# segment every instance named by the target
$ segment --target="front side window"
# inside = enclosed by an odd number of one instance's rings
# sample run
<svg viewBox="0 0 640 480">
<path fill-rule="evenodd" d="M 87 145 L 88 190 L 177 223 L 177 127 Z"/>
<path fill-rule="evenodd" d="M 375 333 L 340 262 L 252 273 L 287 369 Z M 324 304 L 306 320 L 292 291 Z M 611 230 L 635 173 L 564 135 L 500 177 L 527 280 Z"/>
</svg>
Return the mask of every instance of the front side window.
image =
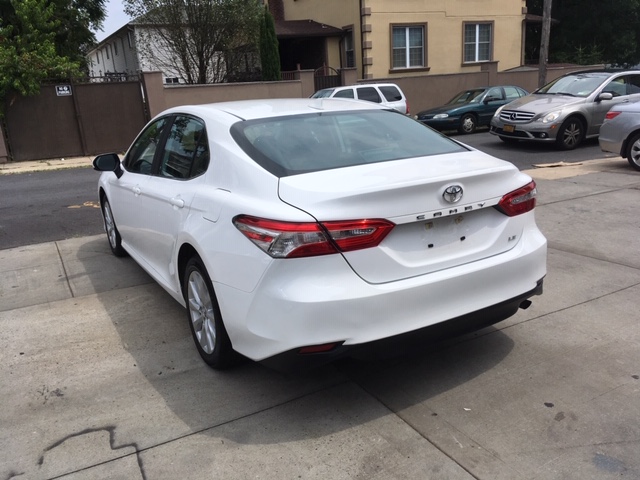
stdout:
<svg viewBox="0 0 640 480">
<path fill-rule="evenodd" d="M 464 62 L 466 63 L 490 61 L 492 54 L 492 23 L 466 23 L 464 26 Z"/>
<path fill-rule="evenodd" d="M 189 179 L 205 172 L 209 162 L 209 152 L 207 138 L 204 124 L 199 120 L 186 116 L 177 116 L 168 134 L 160 165 L 159 175 L 164 177 L 182 179 Z"/>
<path fill-rule="evenodd" d="M 489 89 L 487 93 L 484 98 L 484 101 L 493 101 L 504 100 L 504 95 L 503 97 L 502 89 L 497 87 L 496 87 Z"/>
<path fill-rule="evenodd" d="M 425 28 L 424 24 L 419 26 L 392 26 L 392 69 L 415 68 L 421 68 L 425 66 Z"/>
<path fill-rule="evenodd" d="M 153 163 L 158 144 L 161 141 L 163 132 L 168 122 L 168 117 L 163 117 L 150 125 L 141 133 L 132 146 L 124 162 L 124 166 L 127 171 L 134 173 L 151 174 Z"/>
</svg>

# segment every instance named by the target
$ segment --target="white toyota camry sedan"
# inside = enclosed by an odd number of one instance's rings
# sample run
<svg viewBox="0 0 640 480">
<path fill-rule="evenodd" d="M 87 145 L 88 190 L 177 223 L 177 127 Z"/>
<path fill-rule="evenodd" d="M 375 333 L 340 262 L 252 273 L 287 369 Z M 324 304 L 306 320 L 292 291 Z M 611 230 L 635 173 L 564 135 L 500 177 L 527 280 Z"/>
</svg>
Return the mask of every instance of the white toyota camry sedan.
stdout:
<svg viewBox="0 0 640 480">
<path fill-rule="evenodd" d="M 114 255 L 129 255 L 186 309 L 196 347 L 206 363 L 218 369 L 231 365 L 237 353 L 272 366 L 317 364 L 372 347 L 379 351 L 443 331 L 455 333 L 480 328 L 505 319 L 531 304 L 529 297 L 541 294 L 546 270 L 546 240 L 535 224 L 536 185 L 531 178 L 510 164 L 452 140 L 410 118 L 374 104 L 340 99 L 284 99 L 244 101 L 172 108 L 157 116 L 144 128 L 121 160 L 116 154 L 99 155 L 93 167 L 101 172 L 98 189 L 107 237 Z"/>
</svg>

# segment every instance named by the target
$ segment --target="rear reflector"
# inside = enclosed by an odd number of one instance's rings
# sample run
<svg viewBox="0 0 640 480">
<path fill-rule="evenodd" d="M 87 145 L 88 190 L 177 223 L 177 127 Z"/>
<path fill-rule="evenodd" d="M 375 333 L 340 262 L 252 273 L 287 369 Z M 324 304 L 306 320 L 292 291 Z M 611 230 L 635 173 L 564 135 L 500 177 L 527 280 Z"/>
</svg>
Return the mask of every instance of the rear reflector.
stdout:
<svg viewBox="0 0 640 480">
<path fill-rule="evenodd" d="M 233 223 L 240 232 L 266 253 L 275 258 L 290 258 L 316 256 L 356 250 L 378 246 L 396 224 L 382 219 L 372 219 L 325 222 L 321 223 L 305 222 L 285 222 L 243 215 L 239 215 L 233 219 Z"/>
<path fill-rule="evenodd" d="M 511 216 L 519 215 L 530 211 L 535 208 L 536 202 L 537 191 L 535 182 L 533 181 L 521 188 L 511 192 L 504 196 L 496 206 L 496 208 L 506 215 Z"/>
<path fill-rule="evenodd" d="M 330 351 L 342 343 L 343 342 L 335 342 L 333 343 L 325 344 L 308 346 L 300 348 L 298 352 L 300 354 L 305 354 L 322 353 Z"/>
</svg>

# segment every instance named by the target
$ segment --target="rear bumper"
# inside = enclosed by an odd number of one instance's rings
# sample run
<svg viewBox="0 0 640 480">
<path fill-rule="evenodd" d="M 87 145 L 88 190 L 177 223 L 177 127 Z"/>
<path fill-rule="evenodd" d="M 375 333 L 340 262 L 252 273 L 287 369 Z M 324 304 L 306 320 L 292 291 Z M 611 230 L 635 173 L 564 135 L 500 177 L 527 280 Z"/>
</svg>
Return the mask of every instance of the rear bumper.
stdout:
<svg viewBox="0 0 640 480">
<path fill-rule="evenodd" d="M 515 247 L 504 253 L 455 267 L 399 281 L 382 284 L 370 284 L 358 277 L 340 255 L 272 262 L 253 292 L 244 292 L 221 283 L 214 284 L 224 321 L 235 350 L 256 362 L 282 355 L 286 356 L 299 347 L 337 343 L 342 346 L 330 354 L 337 357 L 342 350 L 412 332 L 460 318 L 484 316 L 484 325 L 494 323 L 514 314 L 522 300 L 540 292 L 540 281 L 546 274 L 546 240 L 532 221 Z"/>
<path fill-rule="evenodd" d="M 347 357 L 379 360 L 397 357 L 420 350 L 439 341 L 481 329 L 502 321 L 514 315 L 520 307 L 526 308 L 523 304 L 527 299 L 543 293 L 543 279 L 540 279 L 534 289 L 521 295 L 495 305 L 436 324 L 413 331 L 374 341 L 356 345 L 340 345 L 325 353 L 301 354 L 298 348 L 276 355 L 261 361 L 267 367 L 286 372 L 297 371 L 302 371 L 318 367 L 339 359 Z"/>
<path fill-rule="evenodd" d="M 613 153 L 617 155 L 623 156 L 622 153 L 622 146 L 621 142 L 613 141 L 609 141 L 605 139 L 599 138 L 599 144 L 602 151 L 607 152 Z"/>
</svg>

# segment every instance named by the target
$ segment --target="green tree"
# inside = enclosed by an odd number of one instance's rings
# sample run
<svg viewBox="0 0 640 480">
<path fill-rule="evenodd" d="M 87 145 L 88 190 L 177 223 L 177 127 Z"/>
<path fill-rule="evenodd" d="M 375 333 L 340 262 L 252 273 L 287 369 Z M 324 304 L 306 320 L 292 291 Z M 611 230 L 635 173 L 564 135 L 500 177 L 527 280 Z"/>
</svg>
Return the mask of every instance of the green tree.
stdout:
<svg viewBox="0 0 640 480">
<path fill-rule="evenodd" d="M 79 64 L 64 56 L 60 56 L 56 51 L 55 36 L 60 24 L 54 18 L 55 6 L 46 0 L 3 0 L 0 4 L 0 81 L 0 109 L 4 108 L 6 101 L 12 102 L 12 95 L 19 94 L 25 96 L 38 94 L 41 82 L 48 78 L 65 78 L 79 74 Z"/>
<path fill-rule="evenodd" d="M 278 43 L 275 28 L 274 20 L 267 7 L 265 9 L 261 24 L 260 35 L 260 55 L 262 71 L 262 79 L 266 81 L 277 81 L 281 79 L 280 62 Z"/>
<path fill-rule="evenodd" d="M 141 54 L 152 62 L 159 68 L 175 72 L 189 84 L 197 84 L 221 82 L 240 77 L 238 69 L 251 70 L 254 66 L 258 46 L 259 27 L 262 11 L 258 0 L 122 0 L 126 11 L 141 27 L 141 40 L 138 47 Z"/>
<path fill-rule="evenodd" d="M 48 0 L 48 4 L 54 6 L 53 19 L 58 22 L 59 27 L 56 32 L 55 38 L 56 50 L 58 54 L 79 63 L 86 68 L 86 55 L 96 42 L 96 38 L 93 31 L 101 29 L 105 16 L 105 0 Z"/>
<path fill-rule="evenodd" d="M 551 62 L 566 62 L 586 64 L 602 63 L 626 67 L 640 63 L 640 0 L 554 0 L 552 14 L 554 21 L 551 31 L 549 58 Z M 540 41 L 539 27 L 530 26 L 527 30 L 526 58 L 536 58 L 536 41 L 538 46 Z M 527 0 L 528 12 L 537 15 L 542 15 L 543 0 Z"/>
</svg>

